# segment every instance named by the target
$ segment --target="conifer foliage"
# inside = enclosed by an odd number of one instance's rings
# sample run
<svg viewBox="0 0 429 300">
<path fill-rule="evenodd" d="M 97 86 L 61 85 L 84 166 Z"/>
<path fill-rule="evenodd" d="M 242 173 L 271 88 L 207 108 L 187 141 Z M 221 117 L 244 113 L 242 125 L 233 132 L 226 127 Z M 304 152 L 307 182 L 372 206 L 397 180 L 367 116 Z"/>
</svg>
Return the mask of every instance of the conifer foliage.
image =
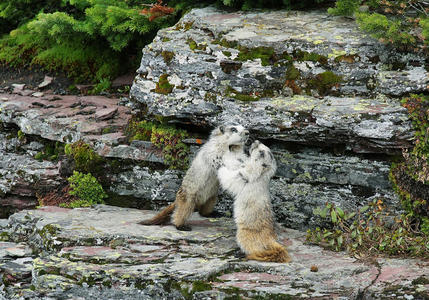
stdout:
<svg viewBox="0 0 429 300">
<path fill-rule="evenodd" d="M 87 80 L 98 82 L 107 79 L 111 79 L 133 64 L 133 69 L 138 64 L 138 55 L 146 43 L 150 42 L 160 28 L 173 25 L 177 19 L 178 14 L 183 7 L 190 6 L 184 1 L 170 1 L 171 13 L 160 16 L 156 18 L 140 13 L 144 3 L 150 4 L 154 1 L 112 0 L 61 0 L 55 12 L 47 13 L 44 6 L 33 19 L 23 24 L 0 39 L 0 63 L 12 66 L 25 66 L 38 65 L 50 70 L 64 70 L 70 76 L 80 81 Z M 18 1 L 6 0 L 0 7 L 0 22 L 7 20 L 1 16 L 6 14 L 12 4 L 16 2 L 27 2 L 27 6 L 31 7 L 33 3 L 41 3 L 36 0 Z M 9 2 L 9 6 L 4 5 Z"/>
</svg>

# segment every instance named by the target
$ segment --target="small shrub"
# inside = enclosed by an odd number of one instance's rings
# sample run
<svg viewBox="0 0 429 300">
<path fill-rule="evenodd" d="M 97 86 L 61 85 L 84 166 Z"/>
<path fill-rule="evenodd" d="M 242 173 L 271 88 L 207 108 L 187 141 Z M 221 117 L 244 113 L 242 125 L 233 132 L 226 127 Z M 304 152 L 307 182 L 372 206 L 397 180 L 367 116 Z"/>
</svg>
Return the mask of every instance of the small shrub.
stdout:
<svg viewBox="0 0 429 300">
<path fill-rule="evenodd" d="M 86 173 L 93 172 L 100 172 L 100 166 L 102 162 L 102 158 L 87 144 L 82 141 L 78 141 L 74 143 L 66 145 L 64 150 L 66 155 L 74 160 L 76 170 Z"/>
<path fill-rule="evenodd" d="M 352 16 L 359 6 L 361 2 L 361 0 L 337 0 L 335 4 L 335 8 L 330 8 L 328 9 L 328 13 L 335 15 L 348 16 Z"/>
<path fill-rule="evenodd" d="M 100 204 L 104 203 L 104 198 L 108 198 L 102 187 L 95 177 L 90 174 L 92 173 L 85 174 L 75 171 L 74 171 L 73 175 L 68 178 L 70 185 L 70 189 L 69 194 L 78 198 L 78 200 L 75 200 L 70 203 L 61 205 L 63 206 L 72 208 L 79 207 L 88 207 L 96 204 Z"/>
<path fill-rule="evenodd" d="M 37 65 L 51 71 L 62 70 L 77 81 L 88 81 L 101 83 L 100 89 L 106 87 L 106 80 L 110 80 L 129 69 L 135 69 L 139 62 L 139 56 L 143 47 L 152 40 L 156 32 L 161 28 L 173 25 L 183 8 L 191 6 L 191 1 L 169 1 L 169 5 L 173 6 L 174 10 L 171 14 L 154 17 L 153 13 L 141 14 L 141 5 L 152 1 L 131 1 L 115 0 L 111 1 L 63 0 L 40 2 L 42 1 L 19 1 L 17 8 L 12 1 L 7 0 L 0 4 L 0 25 L 5 14 L 19 9 L 16 14 L 28 16 L 27 21 L 20 23 L 18 28 L 13 26 L 19 22 L 12 22 L 10 29 L 15 29 L 0 39 L 0 62 L 10 66 L 17 67 Z M 18 20 L 12 14 L 11 20 Z M 52 2 L 53 6 L 49 7 Z"/>
<path fill-rule="evenodd" d="M 163 125 L 148 121 L 141 121 L 131 120 L 126 131 L 130 141 L 135 140 L 151 141 L 155 147 L 161 150 L 164 157 L 164 162 L 172 168 L 178 168 L 182 169 L 186 168 L 189 162 L 189 147 L 182 141 L 188 137 L 188 133 L 183 130 L 177 129 L 173 126 Z"/>
<path fill-rule="evenodd" d="M 172 127 L 166 126 L 161 126 L 152 128 L 151 141 L 157 148 L 161 149 L 164 157 L 165 163 L 169 165 L 172 168 L 179 168 L 183 169 L 187 167 L 189 160 L 188 156 L 189 154 L 189 146 L 183 143 L 183 139 L 187 138 L 188 136 L 187 132 L 183 130 L 179 130 Z"/>
<path fill-rule="evenodd" d="M 412 225 L 408 217 L 405 215 L 395 218 L 393 224 L 387 225 L 388 222 L 383 201 L 378 199 L 363 207 L 359 211 L 351 213 L 344 212 L 341 208 L 329 203 L 323 208 L 315 209 L 314 214 L 322 218 L 326 224 L 326 228 L 318 228 L 307 231 L 307 241 L 318 244 L 322 246 L 335 251 L 346 250 L 350 253 L 359 257 L 364 256 L 375 256 L 381 253 L 394 256 L 401 255 L 408 257 L 429 257 L 429 236 L 421 231 L 415 230 Z"/>
</svg>

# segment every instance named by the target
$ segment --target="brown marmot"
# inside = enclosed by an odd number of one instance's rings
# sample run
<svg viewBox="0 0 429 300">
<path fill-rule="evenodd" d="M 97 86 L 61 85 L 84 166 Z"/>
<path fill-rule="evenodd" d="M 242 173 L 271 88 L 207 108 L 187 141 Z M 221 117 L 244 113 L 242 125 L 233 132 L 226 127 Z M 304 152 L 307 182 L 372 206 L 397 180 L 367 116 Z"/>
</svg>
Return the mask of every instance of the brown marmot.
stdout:
<svg viewBox="0 0 429 300">
<path fill-rule="evenodd" d="M 269 190 L 269 183 L 276 170 L 276 162 L 274 157 L 269 148 L 258 141 L 255 141 L 250 148 L 250 157 L 238 168 L 230 168 L 226 165 L 222 166 L 218 172 L 218 177 L 222 187 L 234 195 L 234 217 L 237 228 L 236 238 L 240 247 L 245 254 L 247 259 L 263 261 L 280 262 L 290 262 L 290 257 L 284 246 L 277 242 L 277 237 L 274 227 L 274 220 Z"/>
</svg>

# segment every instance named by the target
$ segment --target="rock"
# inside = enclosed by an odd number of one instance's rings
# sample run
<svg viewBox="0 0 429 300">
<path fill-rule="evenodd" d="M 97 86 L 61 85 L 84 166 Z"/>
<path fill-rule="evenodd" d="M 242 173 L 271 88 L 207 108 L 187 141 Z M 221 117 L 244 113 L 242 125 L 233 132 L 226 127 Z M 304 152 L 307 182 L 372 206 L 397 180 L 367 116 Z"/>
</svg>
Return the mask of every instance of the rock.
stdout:
<svg viewBox="0 0 429 300">
<path fill-rule="evenodd" d="M 38 85 L 39 88 L 44 88 L 51 84 L 54 78 L 46 75 L 44 78 L 43 82 Z"/>
<path fill-rule="evenodd" d="M 110 119 L 117 113 L 118 109 L 117 107 L 111 107 L 113 108 L 109 108 L 98 110 L 95 115 L 96 120 L 105 120 Z"/>
<path fill-rule="evenodd" d="M 15 89 L 13 90 L 20 91 L 24 90 L 25 86 L 25 84 L 12 84 L 12 87 Z"/>
<path fill-rule="evenodd" d="M 6 255 L 10 256 L 11 257 L 23 257 L 30 256 L 32 253 L 31 249 L 28 246 L 21 244 L 14 247 L 12 247 L 5 249 Z"/>
<path fill-rule="evenodd" d="M 34 97 L 39 98 L 44 96 L 44 93 L 40 92 L 36 92 L 31 95 Z"/>
<path fill-rule="evenodd" d="M 424 67 L 424 56 L 417 54 L 402 54 L 365 35 L 356 26 L 353 20 L 330 16 L 321 11 L 299 12 L 271 11 L 267 12 L 228 13 L 209 7 L 193 10 L 182 19 L 177 26 L 161 30 L 151 45 L 144 48 L 141 64 L 130 92 L 132 100 L 146 108 L 149 114 L 171 118 L 178 122 L 204 127 L 212 127 L 227 121 L 236 121 L 251 129 L 259 138 L 330 147 L 340 144 L 357 153 L 399 153 L 399 149 L 410 146 L 413 134 L 407 112 L 394 97 L 425 90 L 429 82 L 428 73 Z M 169 83 L 174 87 L 170 93 L 157 93 L 155 88 L 161 76 L 166 76 Z M 189 47 L 193 41 L 198 47 Z M 169 52 L 171 59 L 165 60 Z M 290 96 L 291 91 L 296 95 Z"/>
<path fill-rule="evenodd" d="M 8 193 L 27 197 L 36 196 L 37 190 L 49 190 L 59 185 L 63 180 L 59 174 L 58 167 L 54 164 L 48 161 L 43 161 L 41 162 L 29 156 L 16 154 L 4 153 L 0 152 L 3 156 L 1 161 L 0 159 L 0 193 L 4 195 Z M 37 183 L 38 189 L 33 186 Z"/>
<path fill-rule="evenodd" d="M 189 232 L 178 231 L 172 226 L 142 226 L 135 223 L 151 216 L 154 212 L 99 205 L 95 208 L 75 209 L 63 209 L 51 207 L 17 213 L 9 218 L 10 231 L 20 228 L 25 235 L 30 246 L 42 250 L 37 257 L 11 261 L 0 266 L 0 270 L 12 284 L 0 292 L 6 298 L 21 295 L 37 299 L 44 297 L 64 298 L 92 295 L 125 299 L 147 299 L 162 297 L 169 299 L 180 299 L 184 291 L 196 299 L 214 298 L 225 299 L 229 296 L 253 298 L 293 297 L 355 299 L 362 297 L 366 299 L 381 299 L 386 295 L 412 295 L 417 298 L 426 289 L 427 275 L 423 261 L 415 259 L 396 259 L 374 258 L 374 262 L 365 263 L 349 257 L 343 252 L 335 253 L 304 243 L 305 234 L 294 230 L 279 228 L 279 240 L 287 246 L 293 261 L 287 264 L 267 263 L 243 260 L 234 256 L 238 252 L 232 219 L 208 219 L 193 215 L 190 220 L 193 230 Z M 29 285 L 35 286 L 33 290 L 28 289 Z M 318 272 L 312 271 L 316 265 Z M 129 295 L 134 292 L 134 298 Z"/>
</svg>

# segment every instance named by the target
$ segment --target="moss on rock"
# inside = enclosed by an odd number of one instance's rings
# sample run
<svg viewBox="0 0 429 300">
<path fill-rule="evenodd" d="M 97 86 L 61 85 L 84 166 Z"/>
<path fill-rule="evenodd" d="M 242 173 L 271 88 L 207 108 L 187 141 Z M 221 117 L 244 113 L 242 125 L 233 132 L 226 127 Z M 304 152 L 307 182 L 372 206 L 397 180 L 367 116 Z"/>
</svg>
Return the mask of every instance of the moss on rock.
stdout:
<svg viewBox="0 0 429 300">
<path fill-rule="evenodd" d="M 157 93 L 166 95 L 172 92 L 174 85 L 171 85 L 168 80 L 168 74 L 162 74 L 159 79 L 160 80 L 156 83 L 156 87 L 154 91 Z"/>
</svg>

